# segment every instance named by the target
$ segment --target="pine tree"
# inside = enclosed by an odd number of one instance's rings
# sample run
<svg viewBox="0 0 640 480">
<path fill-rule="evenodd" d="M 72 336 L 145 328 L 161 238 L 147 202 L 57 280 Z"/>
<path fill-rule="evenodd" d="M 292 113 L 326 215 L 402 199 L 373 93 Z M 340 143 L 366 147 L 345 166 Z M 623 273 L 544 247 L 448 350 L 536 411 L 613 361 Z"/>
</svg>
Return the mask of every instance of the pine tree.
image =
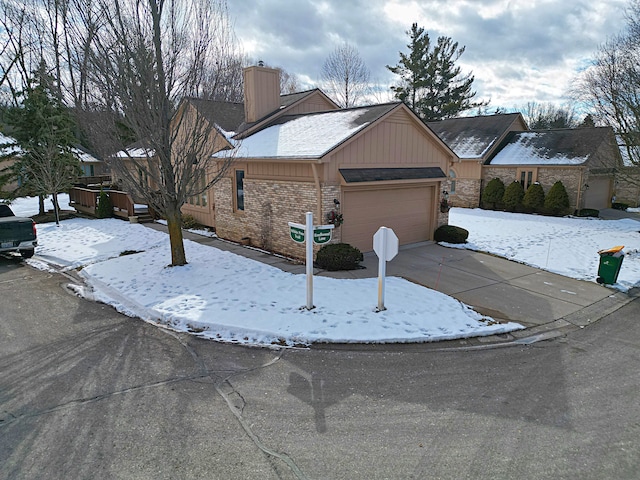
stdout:
<svg viewBox="0 0 640 480">
<path fill-rule="evenodd" d="M 561 181 L 556 181 L 549 191 L 545 199 L 544 207 L 547 212 L 553 215 L 563 215 L 568 212 L 570 205 L 569 198 L 566 189 Z"/>
<path fill-rule="evenodd" d="M 491 206 L 489 207 L 495 210 L 500 202 L 501 203 L 505 190 L 504 184 L 500 178 L 494 178 L 489 182 L 485 188 L 482 193 L 482 202 L 484 207 Z"/>
<path fill-rule="evenodd" d="M 518 181 L 514 181 L 506 187 L 502 200 L 505 208 L 509 211 L 516 211 L 522 205 L 522 201 L 525 194 L 522 184 Z"/>
<path fill-rule="evenodd" d="M 397 99 L 404 102 L 416 112 L 424 121 L 431 121 L 454 117 L 460 112 L 473 108 L 485 106 L 486 102 L 471 102 L 476 93 L 471 88 L 474 78 L 470 73 L 465 75 L 461 74 L 461 68 L 454 64 L 465 51 L 465 46 L 461 47 L 449 37 L 439 37 L 436 45 L 432 46 L 428 32 L 414 22 L 410 31 L 406 32 L 410 39 L 408 55 L 400 51 L 400 62 L 395 66 L 386 66 L 391 72 L 401 77 L 401 84 L 391 87 Z"/>
<path fill-rule="evenodd" d="M 46 65 L 43 60 L 30 80 L 26 89 L 20 94 L 23 98 L 22 105 L 11 110 L 8 116 L 8 122 L 12 128 L 12 134 L 16 141 L 16 145 L 21 150 L 13 167 L 15 175 L 23 179 L 23 192 L 41 196 L 52 195 L 56 221 L 59 225 L 59 207 L 57 197 L 58 193 L 69 188 L 81 173 L 78 159 L 71 148 L 75 140 L 73 133 L 73 123 L 70 113 L 55 94 L 53 79 L 47 74 Z"/>
<path fill-rule="evenodd" d="M 545 196 L 544 191 L 541 185 L 537 182 L 530 185 L 525 194 L 523 200 L 523 204 L 526 209 L 532 212 L 541 212 L 544 206 Z"/>
</svg>

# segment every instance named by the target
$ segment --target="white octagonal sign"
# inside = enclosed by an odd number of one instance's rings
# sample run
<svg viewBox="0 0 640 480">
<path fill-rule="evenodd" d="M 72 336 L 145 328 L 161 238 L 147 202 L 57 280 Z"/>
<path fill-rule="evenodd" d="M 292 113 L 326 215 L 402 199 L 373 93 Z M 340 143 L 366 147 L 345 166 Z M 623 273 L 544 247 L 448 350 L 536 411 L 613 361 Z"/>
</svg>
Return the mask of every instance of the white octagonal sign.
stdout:
<svg viewBox="0 0 640 480">
<path fill-rule="evenodd" d="M 374 251 L 378 257 L 388 261 L 392 260 L 397 255 L 399 246 L 399 240 L 395 233 L 392 229 L 385 227 L 380 227 L 373 237 L 373 247 Z"/>
</svg>

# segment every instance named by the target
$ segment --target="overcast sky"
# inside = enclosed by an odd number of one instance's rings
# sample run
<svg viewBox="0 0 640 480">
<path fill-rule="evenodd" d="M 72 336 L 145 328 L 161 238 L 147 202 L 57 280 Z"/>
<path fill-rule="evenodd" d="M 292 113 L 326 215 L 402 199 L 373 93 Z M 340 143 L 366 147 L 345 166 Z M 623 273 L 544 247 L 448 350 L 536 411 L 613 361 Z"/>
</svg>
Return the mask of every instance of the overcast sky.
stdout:
<svg viewBox="0 0 640 480">
<path fill-rule="evenodd" d="M 228 6 L 235 25 L 235 31 L 246 53 L 254 60 L 262 60 L 270 66 L 278 66 L 295 75 L 308 87 L 317 86 L 323 61 L 339 45 L 346 42 L 356 47 L 371 72 L 372 79 L 389 86 L 397 77 L 390 73 L 384 65 L 397 65 L 400 51 L 407 52 L 408 37 L 405 33 L 414 21 L 428 31 L 433 42 L 440 36 L 449 36 L 467 49 L 458 62 L 464 72 L 474 72 L 477 99 L 490 100 L 490 109 L 500 106 L 510 110 L 531 101 L 561 104 L 567 101 L 567 93 L 572 82 L 601 44 L 624 27 L 623 12 L 628 0 L 294 0 L 231 0 Z"/>
</svg>

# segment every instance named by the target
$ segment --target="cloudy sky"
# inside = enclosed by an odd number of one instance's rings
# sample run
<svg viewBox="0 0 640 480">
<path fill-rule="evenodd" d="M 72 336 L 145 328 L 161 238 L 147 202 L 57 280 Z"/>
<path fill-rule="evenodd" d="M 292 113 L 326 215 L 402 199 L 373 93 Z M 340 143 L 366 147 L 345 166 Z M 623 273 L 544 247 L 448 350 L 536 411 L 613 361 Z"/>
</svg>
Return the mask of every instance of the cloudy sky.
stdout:
<svg viewBox="0 0 640 480">
<path fill-rule="evenodd" d="M 583 69 L 600 44 L 624 27 L 623 13 L 628 0 L 298 0 L 229 1 L 230 14 L 235 23 L 235 31 L 249 57 L 296 74 L 305 86 L 315 86 L 318 82 L 323 61 L 339 45 L 346 42 L 356 47 L 371 72 L 372 79 L 384 85 L 392 85 L 395 77 L 384 66 L 397 64 L 400 51 L 407 52 L 408 37 L 405 33 L 414 21 L 429 32 L 432 42 L 444 34 L 467 48 L 458 62 L 465 72 L 472 71 L 475 76 L 474 88 L 478 99 L 490 100 L 490 108 L 501 107 L 511 109 L 531 101 L 564 104 L 567 100 L 567 93 L 578 72 Z"/>
</svg>

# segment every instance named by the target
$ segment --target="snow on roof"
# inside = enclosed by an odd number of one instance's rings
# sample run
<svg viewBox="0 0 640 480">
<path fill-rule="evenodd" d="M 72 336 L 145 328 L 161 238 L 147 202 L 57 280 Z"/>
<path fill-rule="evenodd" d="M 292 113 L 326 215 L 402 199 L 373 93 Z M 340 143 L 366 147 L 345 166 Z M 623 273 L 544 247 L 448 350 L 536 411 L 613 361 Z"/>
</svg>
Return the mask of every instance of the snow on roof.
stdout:
<svg viewBox="0 0 640 480">
<path fill-rule="evenodd" d="M 233 156 L 237 158 L 271 158 L 275 157 L 296 158 L 318 158 L 370 124 L 373 119 L 368 115 L 375 107 L 341 110 L 296 116 L 284 117 L 275 124 L 269 126 L 242 140 L 235 149 L 219 152 L 214 156 L 218 157 Z"/>
<path fill-rule="evenodd" d="M 15 145 L 16 141 L 13 137 L 10 137 L 0 133 L 0 155 L 4 156 L 9 155 L 15 153 L 20 153 L 21 149 Z"/>
<path fill-rule="evenodd" d="M 119 158 L 149 158 L 155 156 L 155 151 L 151 149 L 137 148 L 131 148 L 125 149 L 117 152 L 115 156 Z"/>
<path fill-rule="evenodd" d="M 15 145 L 16 141 L 13 137 L 10 137 L 0 133 L 0 155 L 8 155 L 12 153 L 19 153 L 22 151 L 21 148 Z M 72 147 L 71 150 L 79 159 L 83 163 L 101 163 L 101 161 L 89 153 L 82 149 L 77 147 Z"/>
<path fill-rule="evenodd" d="M 82 149 L 76 147 L 72 147 L 71 149 L 73 153 L 77 156 L 82 163 L 101 163 L 101 161 L 89 153 L 85 151 Z"/>
<path fill-rule="evenodd" d="M 548 141 L 551 131 L 545 131 L 543 132 L 520 132 L 515 134 L 512 138 L 493 158 L 490 162 L 491 165 L 578 165 L 583 163 L 588 159 L 588 155 L 578 155 L 569 150 L 563 152 L 549 147 Z"/>
<path fill-rule="evenodd" d="M 461 159 L 482 159 L 496 143 L 508 130 L 520 114 L 497 114 L 495 115 L 485 115 L 470 117 L 461 117 L 429 122 L 427 124 L 456 154 Z"/>
<path fill-rule="evenodd" d="M 466 137 L 461 135 L 449 142 L 447 142 L 459 158 L 483 158 L 486 153 L 493 145 L 498 138 L 494 136 L 491 138 L 472 136 Z"/>
</svg>

